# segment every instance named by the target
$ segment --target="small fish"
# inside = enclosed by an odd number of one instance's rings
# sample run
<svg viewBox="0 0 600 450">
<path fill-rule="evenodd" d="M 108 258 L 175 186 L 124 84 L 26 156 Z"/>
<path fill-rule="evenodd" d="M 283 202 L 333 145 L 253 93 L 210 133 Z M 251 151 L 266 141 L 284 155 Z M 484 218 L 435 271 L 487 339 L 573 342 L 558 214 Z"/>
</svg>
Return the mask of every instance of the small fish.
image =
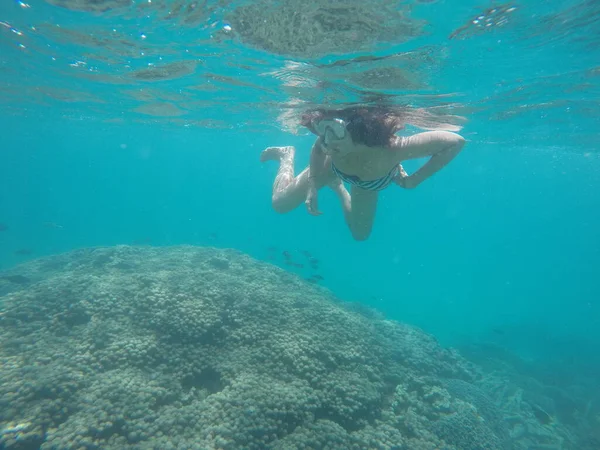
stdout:
<svg viewBox="0 0 600 450">
<path fill-rule="evenodd" d="M 209 239 L 214 240 L 216 240 L 218 238 L 218 234 L 215 232 L 209 234 Z"/>
<path fill-rule="evenodd" d="M 285 249 L 282 253 L 285 259 L 290 260 L 291 260 L 292 256 L 290 252 L 286 250 Z"/>
<path fill-rule="evenodd" d="M 312 256 L 310 252 L 306 250 L 301 251 L 301 253 L 306 257 L 310 259 Z"/>
<path fill-rule="evenodd" d="M 277 252 L 277 247 L 273 246 L 271 246 L 267 248 L 267 251 L 270 252 Z"/>
<path fill-rule="evenodd" d="M 5 231 L 7 231 L 9 229 L 8 225 L 4 224 L 5 223 L 0 223 L 0 232 Z"/>
<path fill-rule="evenodd" d="M 304 264 L 298 263 L 289 260 L 285 262 L 287 265 L 292 266 L 298 268 L 304 268 Z"/>
<path fill-rule="evenodd" d="M 23 248 L 25 249 L 20 249 L 15 251 L 14 254 L 17 255 L 21 256 L 25 256 L 33 254 L 33 252 L 31 249 Z"/>
<path fill-rule="evenodd" d="M 504 335 L 505 333 L 506 332 L 502 329 L 498 328 L 493 328 L 492 331 L 497 334 L 500 335 Z"/>
<path fill-rule="evenodd" d="M 318 283 L 324 280 L 324 279 L 321 275 L 315 274 L 313 274 L 313 275 L 305 279 L 309 282 L 312 283 Z"/>
<path fill-rule="evenodd" d="M 554 418 L 547 412 L 539 406 L 535 404 L 531 404 L 531 408 L 534 415 L 539 422 L 544 425 L 547 425 L 553 422 L 554 422 Z"/>
<path fill-rule="evenodd" d="M 17 284 L 26 284 L 30 282 L 31 281 L 29 278 L 22 275 L 8 275 L 4 276 L 0 276 L 0 280 L 1 279 Z"/>
<path fill-rule="evenodd" d="M 132 244 L 135 245 L 147 245 L 151 244 L 151 239 L 149 238 L 141 238 L 143 239 L 138 239 L 133 241 Z"/>
<path fill-rule="evenodd" d="M 63 226 L 53 222 L 45 222 L 43 223 L 44 227 L 52 229 L 60 229 L 64 228 Z"/>
</svg>

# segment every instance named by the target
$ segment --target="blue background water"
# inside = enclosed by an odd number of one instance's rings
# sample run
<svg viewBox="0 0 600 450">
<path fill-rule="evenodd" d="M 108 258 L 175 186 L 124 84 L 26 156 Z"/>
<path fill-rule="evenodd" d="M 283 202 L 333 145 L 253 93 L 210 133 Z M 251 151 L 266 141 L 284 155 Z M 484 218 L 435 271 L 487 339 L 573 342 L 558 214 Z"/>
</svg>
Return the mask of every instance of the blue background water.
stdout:
<svg viewBox="0 0 600 450">
<path fill-rule="evenodd" d="M 17 49 L 14 34 L 4 30 L 2 67 L 8 68 L 3 86 L 10 107 L 0 116 L 0 221 L 10 228 L 0 233 L 0 263 L 4 269 L 31 258 L 86 246 L 144 243 L 155 245 L 189 244 L 234 247 L 261 259 L 270 259 L 273 245 L 278 248 L 276 263 L 283 265 L 282 251 L 291 251 L 299 261 L 305 249 L 321 261 L 322 283 L 342 298 L 374 306 L 395 319 L 419 325 L 449 345 L 479 336 L 493 339 L 530 358 L 561 358 L 580 352 L 582 359 L 592 359 L 594 346 L 600 345 L 600 284 L 597 271 L 600 266 L 600 156 L 593 151 L 597 136 L 597 105 L 589 100 L 598 89 L 598 72 L 593 72 L 593 31 L 571 38 L 571 27 L 557 38 L 545 36 L 521 45 L 502 34 L 479 40 L 458 41 L 450 50 L 455 59 L 438 78 L 436 92 L 455 91 L 469 93 L 466 102 L 474 111 L 463 133 L 470 140 L 461 155 L 444 170 L 412 192 L 391 188 L 382 193 L 373 235 L 367 242 L 354 242 L 344 224 L 340 209 L 331 192 L 321 191 L 322 217 L 312 218 L 301 208 L 287 215 L 278 215 L 270 207 L 270 191 L 276 168 L 275 163 L 259 164 L 260 151 L 270 145 L 296 145 L 298 171 L 307 164 L 312 138 L 279 131 L 276 123 L 253 132 L 240 125 L 266 113 L 246 110 L 232 118 L 227 107 L 251 99 L 251 90 L 237 92 L 233 103 L 224 102 L 210 112 L 209 118 L 233 123 L 232 129 L 206 129 L 162 123 L 108 122 L 93 119 L 95 109 L 76 104 L 67 113 L 44 101 L 15 114 L 14 99 L 28 105 L 36 82 L 66 89 L 81 80 L 51 77 L 40 64 L 33 64 Z M 436 42 L 485 5 L 467 2 L 420 45 Z M 535 109 L 513 121 L 486 120 L 504 111 L 562 99 L 551 111 Z M 2 17 L 27 27 L 30 12 L 3 4 Z M 76 23 L 82 16 L 53 8 L 51 21 Z M 519 87 L 529 90 L 523 98 L 504 93 Z M 98 97 L 109 98 L 110 84 L 94 91 Z M 532 8 L 519 20 L 533 20 L 540 11 Z M 130 109 L 127 101 L 107 104 L 113 108 Z M 553 43 L 551 48 L 535 49 L 535 44 L 545 40 Z M 24 78 L 24 90 L 14 89 L 14 78 Z M 441 2 L 436 13 L 450 10 L 449 2 Z M 33 255 L 14 255 L 15 250 L 32 249 Z M 65 44 L 65 59 L 76 54 Z M 46 222 L 58 223 L 62 228 L 45 227 Z M 564 82 L 574 88 L 565 96 Z M 477 107 L 490 104 L 484 115 Z M 578 2 L 560 2 L 562 8 Z M 313 272 L 298 270 L 303 277 Z"/>
<path fill-rule="evenodd" d="M 32 125 L 17 118 L 3 118 L 2 161 L 0 179 L 2 221 L 11 227 L 0 235 L 4 268 L 25 259 L 86 246 L 125 244 L 148 240 L 152 245 L 192 244 L 234 247 L 266 260 L 271 246 L 294 252 L 308 250 L 321 261 L 324 284 L 342 298 L 374 305 L 394 318 L 421 326 L 447 343 L 500 326 L 517 325 L 502 339 L 515 338 L 524 351 L 546 351 L 573 340 L 598 342 L 600 288 L 597 277 L 600 260 L 598 226 L 600 219 L 598 195 L 600 158 L 590 155 L 532 148 L 513 149 L 470 141 L 462 154 L 445 170 L 414 191 L 392 188 L 383 192 L 373 235 L 367 242 L 354 242 L 345 226 L 339 206 L 331 191 L 321 191 L 322 216 L 314 219 L 301 208 L 287 215 L 277 215 L 270 207 L 270 188 L 276 169 L 274 162 L 261 166 L 257 155 L 266 145 L 293 144 L 298 148 L 298 168 L 306 164 L 311 137 L 299 138 L 280 133 L 246 135 L 235 131 L 202 132 L 195 130 L 142 126 L 113 126 L 82 122 L 65 124 L 51 117 Z M 32 256 L 17 256 L 12 253 L 24 247 L 35 251 Z M 45 221 L 60 224 L 63 228 L 46 228 Z"/>
</svg>

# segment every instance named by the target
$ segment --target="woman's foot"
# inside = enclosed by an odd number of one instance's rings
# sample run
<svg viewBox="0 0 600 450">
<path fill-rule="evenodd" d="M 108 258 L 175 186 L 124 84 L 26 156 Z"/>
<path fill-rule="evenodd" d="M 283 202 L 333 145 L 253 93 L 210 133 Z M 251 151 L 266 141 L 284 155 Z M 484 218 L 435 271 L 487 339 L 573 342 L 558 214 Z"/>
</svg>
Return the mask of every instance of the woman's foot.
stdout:
<svg viewBox="0 0 600 450">
<path fill-rule="evenodd" d="M 283 147 L 269 147 L 264 150 L 261 154 L 260 158 L 261 162 L 264 162 L 272 160 L 277 160 L 281 161 L 282 159 L 293 158 L 295 153 L 295 147 L 291 146 L 285 146 Z"/>
</svg>

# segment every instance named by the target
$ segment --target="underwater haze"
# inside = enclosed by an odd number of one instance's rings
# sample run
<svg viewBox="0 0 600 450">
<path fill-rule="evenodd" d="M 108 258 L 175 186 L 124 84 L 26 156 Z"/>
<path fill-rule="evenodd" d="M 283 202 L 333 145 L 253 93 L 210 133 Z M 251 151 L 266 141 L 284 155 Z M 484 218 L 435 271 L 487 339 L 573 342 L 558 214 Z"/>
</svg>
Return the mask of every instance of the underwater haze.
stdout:
<svg viewBox="0 0 600 450">
<path fill-rule="evenodd" d="M 119 449 L 600 450 L 600 62 L 600 3 L 594 0 L 496 2 L 487 0 L 253 1 L 190 0 L 2 0 L 0 14 L 0 450 Z M 276 163 L 260 163 L 260 153 L 269 146 L 296 146 L 296 173 L 307 166 L 315 136 L 300 124 L 301 115 L 310 108 L 383 105 L 428 118 L 431 129 L 456 122 L 467 143 L 454 161 L 414 190 L 392 186 L 381 192 L 375 224 L 368 241 L 354 241 L 333 191 L 320 190 L 321 217 L 310 216 L 303 205 L 284 215 L 270 205 Z M 410 124 L 398 134 L 408 135 L 424 130 Z M 423 161 L 408 161 L 405 166 L 410 173 Z"/>
</svg>

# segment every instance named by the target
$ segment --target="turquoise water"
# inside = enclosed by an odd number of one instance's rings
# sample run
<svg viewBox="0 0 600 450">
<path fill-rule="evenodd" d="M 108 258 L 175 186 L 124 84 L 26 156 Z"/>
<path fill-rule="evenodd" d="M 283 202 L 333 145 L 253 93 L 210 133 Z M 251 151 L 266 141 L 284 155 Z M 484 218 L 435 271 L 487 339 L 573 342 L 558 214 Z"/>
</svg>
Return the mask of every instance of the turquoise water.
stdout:
<svg viewBox="0 0 600 450">
<path fill-rule="evenodd" d="M 342 297 L 365 302 L 449 339 L 506 323 L 548 327 L 559 333 L 597 340 L 599 285 L 595 276 L 599 262 L 599 198 L 597 194 L 600 160 L 596 151 L 599 83 L 597 63 L 598 23 L 591 18 L 597 7 L 593 2 L 523 3 L 503 15 L 505 22 L 488 12 L 494 24 L 483 31 L 473 25 L 451 40 L 449 36 L 491 5 L 464 1 L 458 6 L 445 2 L 414 4 L 413 17 L 430 20 L 422 36 L 397 45 L 378 43 L 376 56 L 410 52 L 413 89 L 400 89 L 384 78 L 377 92 L 414 105 L 448 105 L 469 119 L 462 134 L 470 141 L 462 153 L 448 168 L 413 192 L 389 189 L 383 193 L 373 236 L 365 243 L 353 243 L 331 193 L 322 192 L 324 216 L 314 219 L 300 209 L 282 217 L 270 210 L 269 197 L 275 167 L 258 163 L 259 152 L 268 145 L 295 145 L 298 149 L 297 169 L 305 166 L 313 139 L 307 135 L 295 136 L 279 129 L 278 114 L 289 111 L 290 101 L 312 102 L 329 95 L 339 102 L 349 94 L 337 91 L 351 87 L 341 70 L 310 68 L 313 59 L 273 55 L 245 45 L 233 36 L 219 43 L 216 37 L 230 10 L 217 8 L 194 29 L 181 24 L 185 14 L 166 23 L 159 14 L 121 19 L 118 11 L 102 15 L 73 12 L 36 1 L 27 9 L 14 2 L 3 2 L 0 19 L 9 26 L 2 27 L 3 107 L 2 124 L 2 220 L 11 230 L 1 234 L 3 267 L 25 259 L 12 253 L 24 247 L 41 256 L 83 246 L 108 245 L 148 240 L 155 245 L 188 243 L 234 247 L 264 259 L 270 246 L 289 251 L 308 250 L 322 259 L 324 282 Z M 131 81 L 129 69 L 160 62 L 203 59 L 194 72 L 177 79 L 148 82 Z M 174 118 L 139 114 L 131 110 L 158 101 L 139 102 L 125 92 L 140 92 L 159 99 L 173 97 L 185 114 Z M 281 89 L 281 80 L 273 74 L 292 61 L 302 64 L 298 75 L 308 87 L 296 98 Z M 128 47 L 148 45 L 153 56 L 141 57 L 142 47 L 123 52 L 118 39 L 127 39 Z M 214 75 L 229 76 L 252 87 L 214 82 Z M 317 76 L 332 80 L 330 89 L 309 88 Z M 318 55 L 317 61 L 348 60 L 348 55 Z M 375 62 L 358 67 L 361 71 L 378 69 L 382 64 Z M 198 85 L 215 91 L 200 92 L 185 88 Z M 183 48 L 207 57 L 188 58 Z M 118 77 L 107 83 L 85 78 Z M 65 228 L 47 228 L 45 222 L 55 223 Z M 367 48 L 350 55 L 371 55 Z M 119 38 L 111 38 L 112 28 L 119 30 Z M 199 121 L 215 121 L 214 129 Z M 450 99 L 431 96 L 453 93 Z M 195 107 L 193 101 L 214 103 Z M 102 61 L 109 53 L 115 62 Z M 69 39 L 68 29 L 78 33 Z"/>
<path fill-rule="evenodd" d="M 600 10 L 597 1 L 527 1 L 505 4 L 470 1 L 405 2 L 392 7 L 406 9 L 405 29 L 382 22 L 380 31 L 368 26 L 346 30 L 334 40 L 286 48 L 287 40 L 256 38 L 261 18 L 254 12 L 240 19 L 234 13 L 249 3 L 208 3 L 190 20 L 191 2 L 143 2 L 102 12 L 68 10 L 85 2 L 5 2 L 0 5 L 0 224 L 0 267 L 6 269 L 35 258 L 86 247 L 142 244 L 160 246 L 187 244 L 236 249 L 306 277 L 318 272 L 322 285 L 343 299 L 375 307 L 392 319 L 419 326 L 446 345 L 460 346 L 489 341 L 539 365 L 585 367 L 598 374 L 600 339 L 600 239 L 600 164 L 598 120 L 600 113 Z M 313 105 L 373 101 L 377 98 L 416 108 L 436 108 L 468 119 L 461 133 L 468 141 L 462 153 L 442 171 L 413 191 L 390 188 L 382 193 L 372 236 L 365 242 L 353 242 L 333 193 L 320 192 L 321 217 L 311 217 L 302 207 L 284 216 L 274 212 L 269 201 L 276 165 L 259 163 L 259 152 L 269 145 L 295 145 L 298 171 L 306 166 L 313 137 L 294 125 L 294 115 Z M 286 266 L 284 250 L 302 263 L 306 250 L 321 262 L 318 270 Z M 276 34 L 280 29 L 268 6 L 258 6 L 270 22 L 262 27 Z"/>
</svg>

